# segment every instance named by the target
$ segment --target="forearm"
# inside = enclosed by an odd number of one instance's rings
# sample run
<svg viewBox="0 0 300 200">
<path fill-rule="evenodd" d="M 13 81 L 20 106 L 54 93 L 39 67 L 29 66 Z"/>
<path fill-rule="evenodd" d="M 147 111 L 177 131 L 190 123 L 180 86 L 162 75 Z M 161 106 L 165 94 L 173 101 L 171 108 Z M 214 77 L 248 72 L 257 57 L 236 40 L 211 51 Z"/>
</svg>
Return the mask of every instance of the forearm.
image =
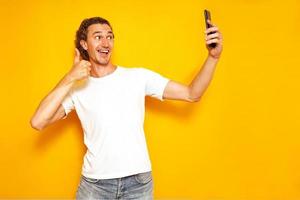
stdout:
<svg viewBox="0 0 300 200">
<path fill-rule="evenodd" d="M 216 66 L 218 62 L 218 59 L 214 58 L 213 57 L 209 55 L 206 59 L 201 69 L 193 80 L 190 84 L 189 86 L 191 99 L 199 100 L 207 88 L 213 76 Z"/>
<path fill-rule="evenodd" d="M 71 89 L 75 82 L 67 73 L 61 80 L 51 92 L 42 100 L 32 118 L 31 117 L 31 122 L 32 126 L 41 128 L 47 125 L 56 112 L 59 107 L 68 93 Z"/>
</svg>

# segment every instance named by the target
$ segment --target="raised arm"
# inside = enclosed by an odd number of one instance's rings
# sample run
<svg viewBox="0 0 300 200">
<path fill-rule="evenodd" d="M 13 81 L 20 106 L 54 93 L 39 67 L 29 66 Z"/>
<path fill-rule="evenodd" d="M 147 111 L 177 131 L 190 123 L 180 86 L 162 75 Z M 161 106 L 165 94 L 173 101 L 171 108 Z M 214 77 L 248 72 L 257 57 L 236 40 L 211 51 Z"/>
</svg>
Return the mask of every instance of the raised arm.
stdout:
<svg viewBox="0 0 300 200">
<path fill-rule="evenodd" d="M 68 93 L 76 82 L 77 81 L 85 78 L 89 76 L 90 72 L 90 63 L 84 60 L 80 60 L 80 52 L 76 49 L 74 60 L 74 64 L 72 68 L 61 80 L 57 85 L 40 103 L 30 121 L 31 126 L 35 129 L 40 131 L 41 130 L 50 124 L 64 117 L 65 113 L 64 109 L 61 104 Z"/>
<path fill-rule="evenodd" d="M 163 98 L 166 99 L 180 100 L 190 102 L 195 102 L 199 101 L 201 97 L 207 88 L 213 76 L 214 72 L 222 51 L 222 36 L 218 29 L 218 27 L 208 22 L 213 26 L 205 31 L 206 36 L 205 41 L 206 39 L 206 47 L 208 50 L 208 56 L 205 61 L 201 69 L 196 76 L 189 85 L 185 85 L 175 81 L 169 81 L 164 91 Z M 217 44 L 215 48 L 210 48 L 208 44 L 215 43 Z"/>
</svg>

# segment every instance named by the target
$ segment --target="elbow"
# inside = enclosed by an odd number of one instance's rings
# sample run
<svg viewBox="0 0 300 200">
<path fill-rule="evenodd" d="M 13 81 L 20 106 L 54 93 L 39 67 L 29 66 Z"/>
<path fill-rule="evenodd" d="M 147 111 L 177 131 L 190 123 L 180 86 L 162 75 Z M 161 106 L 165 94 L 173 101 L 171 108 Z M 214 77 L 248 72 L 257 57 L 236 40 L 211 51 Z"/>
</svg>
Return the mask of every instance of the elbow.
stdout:
<svg viewBox="0 0 300 200">
<path fill-rule="evenodd" d="M 193 93 L 191 89 L 190 89 L 188 94 L 186 100 L 187 101 L 191 103 L 194 103 L 199 102 L 202 96 L 201 92 L 199 95 L 199 93 L 197 94 Z"/>
<path fill-rule="evenodd" d="M 44 129 L 44 125 L 36 120 L 37 119 L 32 118 L 30 121 L 30 124 L 32 128 L 38 131 L 42 131 Z"/>
<path fill-rule="evenodd" d="M 189 97 L 187 100 L 188 102 L 193 103 L 199 102 L 201 98 L 201 96 L 197 97 Z"/>
<path fill-rule="evenodd" d="M 189 102 L 194 103 L 199 102 L 201 98 L 200 97 L 198 98 L 193 99 Z"/>
<path fill-rule="evenodd" d="M 203 91 L 197 91 L 193 90 L 192 86 L 190 86 L 189 85 L 188 90 L 186 97 L 186 101 L 191 103 L 195 103 L 200 101 L 203 94 Z"/>
</svg>

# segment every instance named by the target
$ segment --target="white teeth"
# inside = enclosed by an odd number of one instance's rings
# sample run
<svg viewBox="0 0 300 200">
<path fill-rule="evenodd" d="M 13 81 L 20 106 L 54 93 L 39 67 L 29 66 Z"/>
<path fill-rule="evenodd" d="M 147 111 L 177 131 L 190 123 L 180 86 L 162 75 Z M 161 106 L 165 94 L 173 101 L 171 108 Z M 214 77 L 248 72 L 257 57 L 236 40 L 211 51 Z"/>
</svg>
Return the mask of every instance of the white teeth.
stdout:
<svg viewBox="0 0 300 200">
<path fill-rule="evenodd" d="M 106 50 L 100 50 L 100 53 L 108 53 L 110 51 Z"/>
</svg>

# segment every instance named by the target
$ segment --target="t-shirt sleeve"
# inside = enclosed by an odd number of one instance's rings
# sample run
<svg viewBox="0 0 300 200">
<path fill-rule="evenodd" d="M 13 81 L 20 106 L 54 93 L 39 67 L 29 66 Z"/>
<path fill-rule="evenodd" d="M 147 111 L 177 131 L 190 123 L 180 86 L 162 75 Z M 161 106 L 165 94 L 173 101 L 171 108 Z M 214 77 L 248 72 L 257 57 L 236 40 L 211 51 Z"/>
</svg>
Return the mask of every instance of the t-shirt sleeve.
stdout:
<svg viewBox="0 0 300 200">
<path fill-rule="evenodd" d="M 162 101 L 163 101 L 163 96 L 164 90 L 166 86 L 169 81 L 169 79 L 163 76 L 156 72 L 152 71 L 148 69 L 142 68 L 143 70 L 144 75 L 145 79 L 145 94 L 148 96 L 150 96 L 158 99 Z"/>
<path fill-rule="evenodd" d="M 69 113 L 73 110 L 74 110 L 74 103 L 73 101 L 70 93 L 68 93 L 64 100 L 63 99 L 62 105 L 64 109 L 66 114 L 63 118 L 64 119 L 66 118 Z"/>
</svg>

